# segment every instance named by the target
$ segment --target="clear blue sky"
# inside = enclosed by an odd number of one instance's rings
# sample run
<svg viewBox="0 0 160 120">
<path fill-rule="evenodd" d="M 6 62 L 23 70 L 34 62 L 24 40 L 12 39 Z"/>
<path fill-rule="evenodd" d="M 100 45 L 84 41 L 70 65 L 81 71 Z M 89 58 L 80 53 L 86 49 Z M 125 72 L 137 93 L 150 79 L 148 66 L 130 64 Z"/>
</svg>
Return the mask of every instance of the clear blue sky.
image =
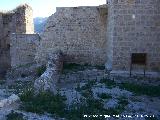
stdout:
<svg viewBox="0 0 160 120">
<path fill-rule="evenodd" d="M 82 6 L 96 6 L 101 5 L 106 3 L 106 0 L 0 0 L 0 10 L 11 10 L 15 8 L 17 6 L 21 4 L 27 3 L 28 4 L 33 8 L 34 14 L 33 12 L 34 17 L 45 17 L 49 16 L 55 12 L 57 6 L 58 7 L 65 7 Z"/>
</svg>

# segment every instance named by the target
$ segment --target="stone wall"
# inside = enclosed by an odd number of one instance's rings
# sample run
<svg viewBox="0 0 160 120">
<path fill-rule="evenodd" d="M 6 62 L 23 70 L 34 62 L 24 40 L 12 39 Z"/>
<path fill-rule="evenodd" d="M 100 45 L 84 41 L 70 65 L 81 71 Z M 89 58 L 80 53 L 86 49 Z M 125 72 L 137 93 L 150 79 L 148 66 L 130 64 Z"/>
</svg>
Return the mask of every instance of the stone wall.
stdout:
<svg viewBox="0 0 160 120">
<path fill-rule="evenodd" d="M 34 26 L 33 15 L 33 11 L 31 7 L 27 7 L 29 8 L 25 9 L 25 23 L 24 21 L 25 25 L 26 28 L 24 29 L 26 30 L 25 33 L 30 34 L 34 33 Z"/>
<path fill-rule="evenodd" d="M 25 5 L 18 6 L 17 8 L 11 11 L 5 12 L 0 12 L 0 73 L 7 70 L 7 69 L 11 67 L 11 63 L 10 48 L 10 37 L 11 33 L 32 33 L 34 32 L 32 11 L 31 7 L 25 4 Z"/>
<path fill-rule="evenodd" d="M 46 62 L 46 57 L 49 52 L 57 50 L 57 49 L 62 51 L 64 55 L 64 58 L 65 62 L 83 63 L 96 64 L 100 65 L 105 63 L 106 59 L 106 25 L 107 13 L 107 9 L 106 5 L 102 5 L 104 6 L 94 7 L 79 7 L 61 8 L 57 8 L 57 9 L 56 13 L 49 17 L 44 32 L 41 37 L 42 37 L 42 40 L 38 49 L 38 52 L 36 57 L 37 61 L 44 62 Z"/>
<path fill-rule="evenodd" d="M 128 71 L 130 67 L 131 58 L 131 54 L 134 53 L 147 53 L 147 71 L 160 71 L 160 18 L 160 1 L 158 0 L 107 0 L 107 2 L 109 6 L 109 26 L 108 31 L 109 35 L 108 41 L 109 39 L 108 45 L 110 46 L 111 50 L 109 51 L 108 58 L 108 66 L 112 66 L 112 70 L 116 70 L 115 71 L 119 70 Z"/>
<path fill-rule="evenodd" d="M 4 71 L 10 67 L 10 61 L 9 46 L 10 46 L 9 43 L 9 37 L 10 31 L 12 31 L 11 27 L 10 29 L 11 23 L 10 25 L 11 20 L 11 16 L 13 15 L 9 14 L 11 15 L 5 14 L 0 13 L 0 73 L 3 72 L 1 73 L 6 72 Z M 9 20 L 6 20 L 7 19 Z"/>
<path fill-rule="evenodd" d="M 37 46 L 38 48 L 40 38 L 38 34 L 12 34 L 11 37 L 11 42 L 10 40 L 11 44 L 10 50 L 11 60 L 11 67 L 13 68 L 18 66 L 23 65 L 30 63 L 33 63 L 34 61 L 36 50 Z"/>
</svg>

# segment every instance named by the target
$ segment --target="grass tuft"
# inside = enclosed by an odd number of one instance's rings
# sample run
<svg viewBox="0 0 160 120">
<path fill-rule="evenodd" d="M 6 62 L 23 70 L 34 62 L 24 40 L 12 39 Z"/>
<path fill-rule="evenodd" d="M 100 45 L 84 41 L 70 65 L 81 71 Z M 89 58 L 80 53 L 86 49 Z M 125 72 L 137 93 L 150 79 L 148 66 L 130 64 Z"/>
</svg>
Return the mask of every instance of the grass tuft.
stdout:
<svg viewBox="0 0 160 120">
<path fill-rule="evenodd" d="M 154 86 L 144 85 L 140 85 L 133 83 L 124 83 L 120 85 L 119 85 L 121 89 L 124 89 L 132 92 L 136 94 L 137 95 L 146 95 L 154 97 L 156 97 L 160 96 L 160 86 Z"/>
<path fill-rule="evenodd" d="M 42 67 L 38 67 L 36 71 L 36 72 L 39 77 L 45 72 L 46 68 L 46 66 L 40 66 Z"/>
</svg>

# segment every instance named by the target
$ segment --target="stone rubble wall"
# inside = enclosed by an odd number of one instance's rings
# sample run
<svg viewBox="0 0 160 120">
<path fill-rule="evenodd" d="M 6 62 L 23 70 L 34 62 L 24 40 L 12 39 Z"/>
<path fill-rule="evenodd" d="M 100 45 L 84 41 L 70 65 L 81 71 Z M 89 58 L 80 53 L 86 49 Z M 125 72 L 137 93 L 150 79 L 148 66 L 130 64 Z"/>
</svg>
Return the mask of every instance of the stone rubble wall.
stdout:
<svg viewBox="0 0 160 120">
<path fill-rule="evenodd" d="M 160 1 L 158 0 L 107 0 L 107 1 L 109 8 L 109 18 L 110 16 L 109 22 L 108 35 L 108 44 L 111 48 L 111 49 L 108 55 L 109 57 L 108 61 L 112 62 L 108 62 L 108 66 L 112 66 L 112 70 L 118 71 L 116 70 L 128 71 L 129 69 L 131 58 L 131 53 L 147 53 L 147 71 L 160 71 L 160 18 Z"/>
<path fill-rule="evenodd" d="M 34 32 L 34 26 L 33 15 L 33 11 L 31 7 L 27 7 L 29 8 L 25 10 L 25 23 L 24 21 L 25 25 L 26 29 L 25 27 L 26 32 L 25 33 L 29 34 L 33 34 Z"/>
<path fill-rule="evenodd" d="M 34 84 L 35 92 L 36 94 L 40 92 L 46 91 L 50 91 L 54 93 L 55 95 L 57 92 L 57 83 L 59 79 L 61 71 L 62 71 L 63 65 L 63 55 L 61 51 L 54 51 L 56 52 L 49 53 L 48 60 L 47 60 L 48 62 L 46 66 L 46 70 L 45 71 L 39 78 L 35 80 Z"/>
<path fill-rule="evenodd" d="M 33 16 L 33 11 L 31 7 L 26 4 L 23 5 L 19 6 L 15 9 L 11 11 L 13 12 L 12 15 L 13 13 L 12 19 L 12 23 L 15 30 L 15 31 L 11 33 L 25 33 L 30 34 L 34 33 L 34 29 Z M 14 25 L 15 23 L 15 27 Z"/>
<path fill-rule="evenodd" d="M 0 12 L 0 73 L 7 70 L 7 69 L 11 67 L 11 63 L 10 46 L 10 35 L 13 33 L 23 33 L 21 34 L 28 33 L 34 33 L 33 17 L 32 12 L 33 12 L 31 7 L 25 4 L 25 5 L 18 6 L 17 8 L 11 11 L 5 12 Z"/>
<path fill-rule="evenodd" d="M 36 52 L 36 48 L 37 48 L 39 44 L 40 38 L 38 34 L 12 34 L 11 37 L 11 42 L 10 40 L 11 44 L 10 50 L 11 60 L 11 67 L 14 68 L 18 66 L 23 65 L 30 63 L 33 63 L 34 61 L 35 56 Z"/>
<path fill-rule="evenodd" d="M 10 61 L 9 46 L 10 48 L 9 37 L 10 31 L 13 31 L 13 29 L 11 29 L 11 25 L 12 27 L 11 22 L 12 18 L 12 14 L 8 15 L 3 15 L 5 14 L 0 13 L 0 73 L 4 74 L 2 73 L 6 71 L 4 70 L 7 70 L 10 66 Z"/>
<path fill-rule="evenodd" d="M 57 8 L 57 9 L 56 13 L 49 17 L 43 34 L 42 35 L 42 40 L 38 49 L 36 57 L 37 61 L 44 62 L 46 63 L 46 58 L 47 54 L 51 52 L 56 50 L 60 50 L 63 52 L 64 56 L 64 60 L 65 62 L 74 63 L 85 63 L 101 65 L 105 63 L 106 59 L 106 41 L 107 43 L 106 36 L 106 25 L 107 13 L 107 9 L 106 5 L 102 5 L 104 6 L 92 7 L 79 7 L 61 8 Z"/>
</svg>

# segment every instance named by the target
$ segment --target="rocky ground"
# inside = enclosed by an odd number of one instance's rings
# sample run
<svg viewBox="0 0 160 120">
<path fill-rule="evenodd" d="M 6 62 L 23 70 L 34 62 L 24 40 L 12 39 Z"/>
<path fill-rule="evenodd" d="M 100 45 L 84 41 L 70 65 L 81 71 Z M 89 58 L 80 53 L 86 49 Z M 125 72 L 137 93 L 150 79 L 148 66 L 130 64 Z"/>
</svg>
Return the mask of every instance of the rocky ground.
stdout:
<svg viewBox="0 0 160 120">
<path fill-rule="evenodd" d="M 84 69 L 78 69 L 76 66 L 76 69 L 64 70 L 68 73 L 64 72 L 62 76 L 67 76 L 71 75 L 72 79 L 71 80 L 63 81 L 61 80 L 57 85 L 59 89 L 60 94 L 66 97 L 65 103 L 69 109 L 73 105 L 79 106 L 76 110 L 80 111 L 82 110 L 84 114 L 81 115 L 81 118 L 74 117 L 70 117 L 70 119 L 77 120 L 86 119 L 92 120 L 96 119 L 103 120 L 101 119 L 112 120 L 116 119 L 123 120 L 160 120 L 160 80 L 157 78 L 130 77 L 110 76 L 102 69 L 96 67 L 92 68 L 84 67 Z M 0 87 L 0 120 L 44 120 L 52 120 L 57 119 L 55 120 L 67 119 L 60 116 L 56 117 L 52 114 L 45 112 L 42 114 L 28 112 L 24 110 L 19 107 L 23 103 L 19 97 L 22 92 L 24 88 L 33 86 L 33 82 L 38 76 L 34 70 L 29 70 L 33 72 L 24 72 L 25 74 L 21 73 L 18 77 L 8 77 L 8 81 L 12 81 L 12 85 L 5 80 L 1 80 Z M 86 70 L 88 71 L 87 74 L 90 76 L 94 76 L 91 80 L 87 80 L 82 77 L 83 79 L 77 82 L 73 81 L 75 76 L 76 78 L 79 74 L 80 70 L 82 74 L 86 73 Z M 73 111 L 69 113 L 76 115 L 78 114 Z M 82 104 L 87 103 L 88 108 Z M 99 75 L 95 80 L 94 78 Z M 72 76 L 74 71 L 74 77 Z M 85 115 L 85 110 L 87 111 Z M 36 67 L 32 67 L 31 69 Z"/>
</svg>

